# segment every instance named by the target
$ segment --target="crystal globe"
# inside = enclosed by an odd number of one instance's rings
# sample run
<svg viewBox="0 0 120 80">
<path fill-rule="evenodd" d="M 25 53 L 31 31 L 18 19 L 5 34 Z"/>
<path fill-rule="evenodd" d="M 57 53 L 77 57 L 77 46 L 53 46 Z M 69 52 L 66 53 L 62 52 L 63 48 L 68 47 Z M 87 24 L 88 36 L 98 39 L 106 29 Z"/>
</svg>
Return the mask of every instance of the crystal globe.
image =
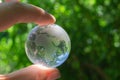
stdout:
<svg viewBox="0 0 120 80">
<path fill-rule="evenodd" d="M 26 53 L 31 62 L 35 64 L 39 64 L 43 66 L 50 67 L 55 67 L 59 66 L 68 58 L 70 51 L 71 45 L 69 37 L 65 30 L 59 26 L 55 24 L 51 24 L 53 25 L 41 26 L 37 26 L 31 30 L 31 31 L 28 36 L 27 40 L 25 44 L 25 47 Z"/>
</svg>

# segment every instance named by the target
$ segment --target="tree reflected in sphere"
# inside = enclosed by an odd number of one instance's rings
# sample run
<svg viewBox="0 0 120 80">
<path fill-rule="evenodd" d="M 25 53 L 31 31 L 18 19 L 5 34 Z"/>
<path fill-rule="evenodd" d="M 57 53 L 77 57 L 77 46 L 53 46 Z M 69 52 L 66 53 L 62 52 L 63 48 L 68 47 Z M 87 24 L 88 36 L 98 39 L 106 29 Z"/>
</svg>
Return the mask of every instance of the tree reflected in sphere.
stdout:
<svg viewBox="0 0 120 80">
<path fill-rule="evenodd" d="M 70 52 L 71 46 L 70 40 L 68 35 L 65 31 L 64 29 L 59 26 L 55 24 L 51 24 L 53 25 L 41 26 L 37 26 L 31 30 L 31 31 L 28 36 L 25 46 L 26 53 L 31 62 L 35 64 L 39 64 L 47 67 L 56 67 L 61 65 L 68 57 Z"/>
</svg>

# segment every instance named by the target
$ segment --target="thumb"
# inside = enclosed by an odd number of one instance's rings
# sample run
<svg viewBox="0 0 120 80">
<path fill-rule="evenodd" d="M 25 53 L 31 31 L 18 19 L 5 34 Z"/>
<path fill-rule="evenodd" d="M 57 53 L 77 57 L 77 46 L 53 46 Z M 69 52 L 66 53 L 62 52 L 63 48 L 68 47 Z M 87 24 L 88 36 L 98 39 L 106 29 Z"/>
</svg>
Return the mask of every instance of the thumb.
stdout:
<svg viewBox="0 0 120 80">
<path fill-rule="evenodd" d="M 32 5 L 28 4 L 21 3 L 17 1 L 12 1 L 10 2 L 5 2 L 1 4 L 0 5 L 0 24 L 1 22 L 0 27 L 0 31 L 2 31 L 17 23 L 24 23 L 33 22 L 37 24 L 42 25 L 53 24 L 55 21 L 54 15 L 53 17 L 51 14 L 47 13 L 42 9 Z"/>
<path fill-rule="evenodd" d="M 20 7 L 19 5 L 19 17 L 20 15 L 19 23 L 23 22 L 27 23 L 25 22 L 32 22 L 36 23 L 40 25 L 43 25 L 52 24 L 56 21 L 54 16 L 48 13 L 41 8 L 38 7 L 33 5 L 27 4 L 19 3 Z M 17 4 L 16 6 L 18 6 Z"/>
<path fill-rule="evenodd" d="M 20 1 L 18 0 L 4 0 L 5 2 L 16 1 Z"/>
</svg>

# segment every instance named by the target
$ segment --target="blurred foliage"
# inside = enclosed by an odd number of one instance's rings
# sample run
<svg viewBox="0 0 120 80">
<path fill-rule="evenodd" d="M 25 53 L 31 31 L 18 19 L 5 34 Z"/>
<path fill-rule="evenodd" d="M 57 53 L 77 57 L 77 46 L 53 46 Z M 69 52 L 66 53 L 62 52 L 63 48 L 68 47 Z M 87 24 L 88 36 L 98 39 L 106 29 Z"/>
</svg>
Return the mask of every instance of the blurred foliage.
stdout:
<svg viewBox="0 0 120 80">
<path fill-rule="evenodd" d="M 23 2 L 32 4 L 42 8 L 56 17 L 56 24 L 58 24 L 62 26 L 68 33 L 71 39 L 72 47 L 72 49 L 70 55 L 68 59 L 64 64 L 59 67 L 62 77 L 58 80 L 119 80 L 120 78 L 120 57 L 119 59 L 120 53 L 120 21 L 119 23 L 120 17 L 120 0 L 72 0 L 74 1 L 68 0 L 20 0 Z M 28 33 L 35 25 L 30 23 L 26 24 L 22 24 L 12 25 L 15 26 L 5 31 L 0 33 L 0 73 L 8 73 L 18 69 L 22 68 L 31 64 L 31 63 L 28 59 L 25 53 L 24 46 Z"/>
</svg>

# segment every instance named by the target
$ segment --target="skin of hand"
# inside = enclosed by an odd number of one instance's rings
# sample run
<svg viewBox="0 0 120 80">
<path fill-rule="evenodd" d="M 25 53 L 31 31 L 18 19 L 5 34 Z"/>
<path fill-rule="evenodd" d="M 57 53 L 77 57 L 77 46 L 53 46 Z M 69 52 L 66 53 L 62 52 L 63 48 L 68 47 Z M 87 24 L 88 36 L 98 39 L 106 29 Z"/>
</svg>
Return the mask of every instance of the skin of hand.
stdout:
<svg viewBox="0 0 120 80">
<path fill-rule="evenodd" d="M 45 25 L 52 24 L 56 21 L 54 17 L 55 16 L 53 16 L 50 14 L 46 12 L 42 9 L 33 5 L 22 3 L 21 3 L 18 1 L 13 1 L 9 2 L 6 2 L 0 3 L 0 31 L 2 31 L 7 29 L 11 26 L 18 23 L 26 23 L 31 22 L 41 25 Z"/>
<path fill-rule="evenodd" d="M 3 0 L 6 2 L 17 1 L 21 1 L 19 0 Z"/>
<path fill-rule="evenodd" d="M 49 68 L 38 65 L 32 65 L 30 66 L 29 66 L 20 70 L 16 71 L 6 75 L 0 75 L 0 80 L 55 80 L 60 77 L 60 73 L 59 73 L 58 69 L 54 68 Z"/>
<path fill-rule="evenodd" d="M 14 72 L 7 75 L 5 76 L 7 77 L 6 80 L 55 80 L 60 77 L 60 75 L 58 69 L 53 68 L 49 68 L 38 65 L 31 65 L 31 66 L 24 68 L 20 70 Z"/>
<path fill-rule="evenodd" d="M 8 0 L 8 2 L 0 3 L 0 31 L 3 31 L 7 29 L 11 26 L 18 23 L 24 23 L 33 22 L 37 24 L 42 25 L 53 24 L 55 21 L 54 15 L 53 17 L 52 15 L 47 13 L 42 9 L 32 5 L 28 4 L 21 3 L 17 1 L 12 1 Z M 39 65 L 33 65 L 29 66 L 20 70 L 10 73 L 6 75 L 0 75 L 0 80 L 54 80 L 60 77 L 60 74 L 58 69 L 54 68 L 46 68 Z"/>
</svg>

